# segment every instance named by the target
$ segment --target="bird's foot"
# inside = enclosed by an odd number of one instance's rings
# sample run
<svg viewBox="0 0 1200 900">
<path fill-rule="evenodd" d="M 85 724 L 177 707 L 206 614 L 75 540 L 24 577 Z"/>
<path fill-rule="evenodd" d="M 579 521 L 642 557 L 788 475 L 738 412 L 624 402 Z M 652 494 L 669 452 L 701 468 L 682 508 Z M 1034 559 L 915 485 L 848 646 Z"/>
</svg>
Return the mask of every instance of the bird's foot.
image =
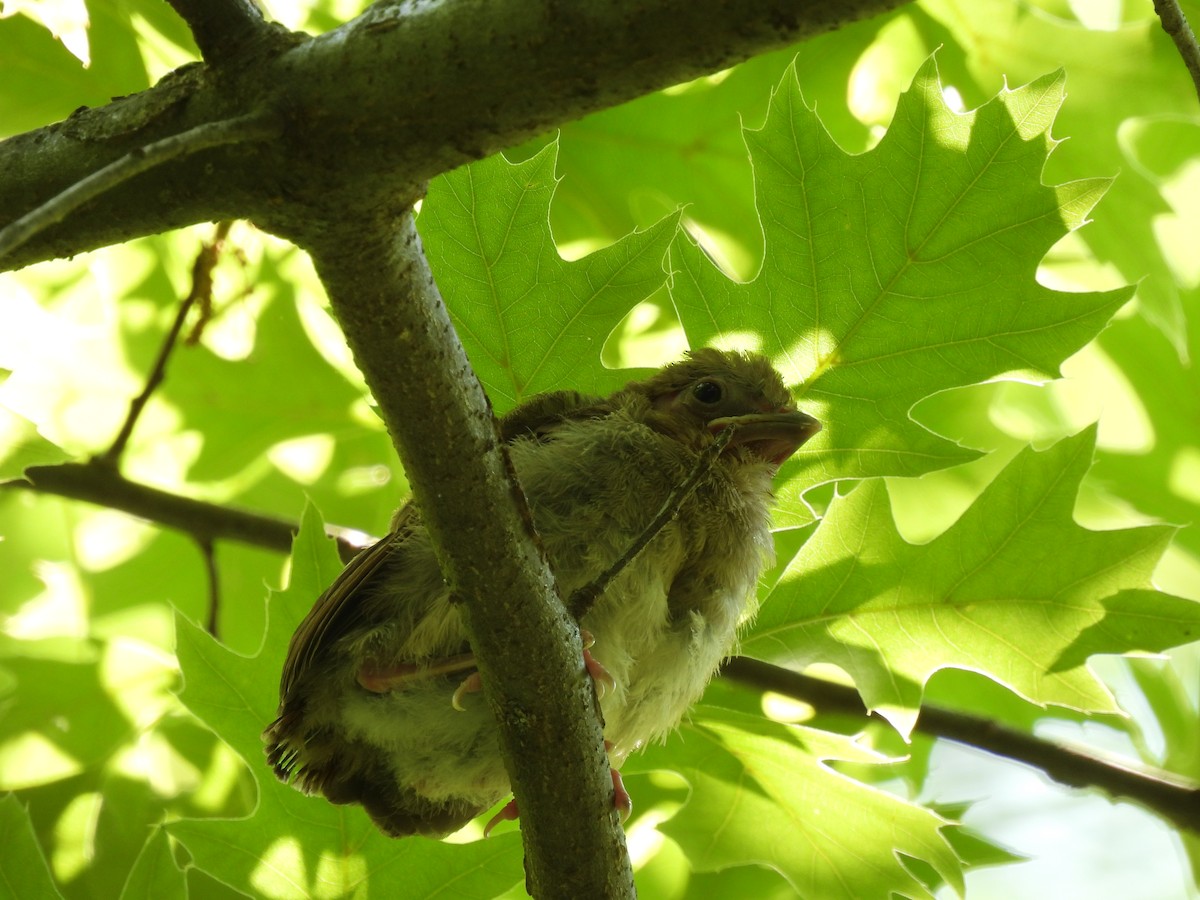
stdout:
<svg viewBox="0 0 1200 900">
<path fill-rule="evenodd" d="M 583 646 L 583 660 L 585 668 L 595 684 L 598 698 L 603 698 L 605 693 L 616 688 L 616 680 L 601 663 L 592 656 L 589 649 L 596 643 L 594 635 L 586 629 L 581 629 L 580 633 Z"/>
<path fill-rule="evenodd" d="M 382 666 L 363 665 L 356 674 L 357 683 L 366 690 L 375 693 L 385 693 L 405 687 L 414 680 L 446 675 L 471 669 L 475 664 L 474 656 L 471 652 L 437 660 L 425 664 L 399 663 Z"/>
<path fill-rule="evenodd" d="M 631 814 L 633 805 L 631 796 L 625 787 L 621 776 L 618 770 L 610 766 L 610 773 L 613 789 L 613 806 L 617 810 L 620 821 L 624 823 Z M 484 836 L 489 837 L 493 829 L 503 821 L 514 821 L 520 818 L 516 800 L 512 799 L 500 809 L 484 827 Z M 610 741 L 605 740 L 605 749 L 610 750 L 612 745 Z"/>
<path fill-rule="evenodd" d="M 610 765 L 610 774 L 614 795 L 613 802 L 622 823 L 628 819 L 632 812 L 633 805 L 631 796 L 623 784 L 623 780 L 618 770 Z M 604 742 L 605 750 L 611 752 L 613 744 L 607 738 Z"/>
<path fill-rule="evenodd" d="M 616 689 L 616 680 L 601 663 L 592 656 L 589 648 L 595 644 L 595 637 L 585 629 L 581 629 L 581 637 L 583 644 L 583 661 L 585 669 L 595 684 L 598 698 L 603 698 L 606 692 Z M 463 701 L 467 694 L 482 691 L 482 680 L 478 672 L 473 672 L 462 681 L 452 695 L 451 704 L 456 711 L 465 711 Z M 365 687 L 363 672 L 359 671 L 359 682 Z"/>
<path fill-rule="evenodd" d="M 519 818 L 519 814 L 515 798 L 502 807 L 489 821 L 484 828 L 484 834 L 485 838 L 490 836 L 491 831 L 499 824 L 504 821 L 514 821 Z"/>
</svg>

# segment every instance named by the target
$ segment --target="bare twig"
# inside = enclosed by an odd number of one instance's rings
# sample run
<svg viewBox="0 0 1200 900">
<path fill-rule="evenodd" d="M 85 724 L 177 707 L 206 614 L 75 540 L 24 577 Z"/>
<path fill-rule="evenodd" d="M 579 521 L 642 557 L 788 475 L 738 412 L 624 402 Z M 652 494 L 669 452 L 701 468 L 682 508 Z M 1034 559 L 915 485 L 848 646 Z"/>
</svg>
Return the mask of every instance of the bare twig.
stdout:
<svg viewBox="0 0 1200 900">
<path fill-rule="evenodd" d="M 281 128 L 273 118 L 257 114 L 249 114 L 241 117 L 203 124 L 136 149 L 73 184 L 41 205 L 0 230 L 0 259 L 23 244 L 41 231 L 61 221 L 80 207 L 133 177 L 168 162 L 206 149 L 235 143 L 265 140 L 278 134 Z"/>
<path fill-rule="evenodd" d="M 0 489 L 22 489 L 79 500 L 118 510 L 177 530 L 201 540 L 228 539 L 288 554 L 297 525 L 289 521 L 180 496 L 128 480 L 110 466 L 94 463 L 53 465 L 26 468 L 25 478 L 0 483 Z M 350 539 L 350 529 L 326 528 L 338 543 L 341 558 L 348 560 L 363 547 L 363 541 Z"/>
<path fill-rule="evenodd" d="M 1112 796 L 1135 801 L 1179 826 L 1200 833 L 1200 786 L 1170 773 L 1141 771 L 1116 763 L 1105 761 L 1056 743 L 1047 741 L 979 716 L 927 705 L 922 707 L 915 729 L 928 735 L 946 738 L 1036 767 L 1056 781 L 1076 788 L 1095 787 Z M 810 704 L 819 710 L 866 716 L 867 712 L 857 690 L 746 657 L 733 657 L 721 670 L 722 677 L 761 690 L 775 692 Z"/>
<path fill-rule="evenodd" d="M 1154 0 L 1154 7 L 1164 30 L 1173 40 L 1191 76 L 1199 98 L 1200 96 L 1200 46 L 1177 0 Z"/>
<path fill-rule="evenodd" d="M 197 303 L 211 307 L 212 274 L 232 223 L 228 220 L 218 224 L 212 242 L 202 247 L 193 266 L 191 289 L 182 302 L 170 329 L 166 335 L 141 393 L 131 401 L 129 411 L 113 443 L 105 453 L 97 457 L 97 461 L 112 466 L 117 465 L 139 417 L 150 397 L 164 379 L 167 362 L 177 342 L 187 316 L 193 305 Z"/>
<path fill-rule="evenodd" d="M 208 612 L 206 623 L 206 630 L 215 639 L 219 639 L 220 585 L 215 556 L 215 546 L 212 538 L 198 538 L 197 542 L 205 564 L 209 595 Z"/>
<path fill-rule="evenodd" d="M 185 346 L 191 347 L 199 344 L 207 327 L 217 315 L 214 299 L 211 292 L 198 296 L 196 304 L 196 313 L 192 326 L 182 341 Z M 227 258 L 231 257 L 239 263 L 243 286 L 228 300 L 229 304 L 253 294 L 256 285 L 247 276 L 247 259 L 243 250 L 235 244 L 232 248 L 222 247 L 222 252 L 228 250 Z M 227 220 L 221 224 L 232 225 L 231 221 Z"/>
<path fill-rule="evenodd" d="M 186 21 L 205 61 L 219 65 L 244 53 L 245 47 L 259 37 L 267 28 L 261 11 L 252 0 L 167 0 L 178 15 Z"/>
<path fill-rule="evenodd" d="M 567 607 L 576 620 L 580 620 L 609 585 L 627 566 L 631 564 L 660 531 L 678 514 L 680 508 L 696 489 L 700 482 L 711 470 L 716 460 L 732 438 L 735 427 L 727 427 L 717 434 L 714 441 L 701 453 L 688 477 L 669 494 L 660 509 L 620 557 L 594 580 L 576 590 L 567 602 Z"/>
</svg>

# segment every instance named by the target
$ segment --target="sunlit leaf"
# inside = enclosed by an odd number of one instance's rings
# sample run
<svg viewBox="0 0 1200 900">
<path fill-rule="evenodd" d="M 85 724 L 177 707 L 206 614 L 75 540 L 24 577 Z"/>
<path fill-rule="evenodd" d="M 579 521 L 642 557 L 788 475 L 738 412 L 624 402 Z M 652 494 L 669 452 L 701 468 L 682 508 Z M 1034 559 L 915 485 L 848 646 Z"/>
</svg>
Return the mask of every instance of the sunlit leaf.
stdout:
<svg viewBox="0 0 1200 900">
<path fill-rule="evenodd" d="M 693 789 L 688 803 L 661 829 L 681 846 L 697 871 L 712 871 L 756 861 L 782 871 L 802 897 L 823 900 L 887 897 L 894 892 L 914 898 L 933 896 L 903 865 L 897 853 L 917 857 L 931 864 L 941 877 L 961 893 L 962 879 L 958 859 L 939 831 L 948 824 L 934 814 L 830 771 L 821 762 L 828 759 L 879 761 L 850 740 L 816 730 L 773 723 L 762 718 L 701 706 L 667 745 L 630 760 L 631 769 L 669 768 L 683 774 Z"/>
<path fill-rule="evenodd" d="M 549 208 L 555 184 L 556 145 L 551 145 L 532 158 L 514 166 L 498 155 L 435 180 L 424 202 L 418 226 L 450 312 L 475 369 L 500 413 L 534 393 L 566 387 L 605 394 L 629 378 L 603 369 L 599 353 L 608 334 L 633 307 L 665 283 L 664 259 L 677 217 L 673 215 L 606 248 L 569 263 L 559 255 L 549 230 Z"/>
<path fill-rule="evenodd" d="M 910 545 L 896 533 L 884 487 L 868 481 L 834 503 L 815 536 L 798 553 L 768 597 L 744 644 L 746 652 L 796 665 L 831 661 L 850 673 L 869 707 L 881 710 L 906 731 L 912 725 L 925 681 L 939 668 L 951 666 L 982 671 L 1031 700 L 1095 711 L 1115 710 L 1109 691 L 1084 666 L 1084 656 L 1099 652 L 1121 652 L 1140 645 L 1159 647 L 1182 643 L 1200 627 L 1200 605 L 1139 591 L 1119 600 L 1122 621 L 1138 620 L 1136 637 L 1117 626 L 1091 629 L 1063 666 L 1047 671 L 1087 630 L 1106 619 L 1116 593 L 1150 587 L 1150 576 L 1174 529 L 1158 526 L 1095 533 L 1079 526 L 1071 518 L 1079 483 L 1091 464 L 1094 434 L 1089 430 L 1042 453 L 1026 450 L 1009 465 L 953 527 L 926 545 Z"/>
<path fill-rule="evenodd" d="M 10 794 L 0 799 L 0 845 L 5 849 L 0 855 L 0 893 L 12 897 L 28 897 L 53 898 L 62 896 L 54 882 L 45 857 L 37 841 L 27 812 L 16 796 Z"/>
<path fill-rule="evenodd" d="M 805 409 L 826 423 L 825 431 L 802 448 L 785 472 L 809 484 L 833 479 L 918 474 L 972 458 L 974 454 L 916 425 L 908 414 L 915 403 L 932 393 L 1014 372 L 1052 378 L 1060 362 L 1097 333 L 1131 292 L 1068 294 L 1047 290 L 1033 279 L 1039 260 L 1055 241 L 1080 224 L 1107 187 L 1107 178 L 1047 187 L 1039 179 L 1050 146 L 1048 130 L 1063 98 L 1063 75 L 1054 74 L 998 96 L 973 113 L 957 114 L 946 106 L 932 59 L 918 73 L 879 146 L 859 156 L 848 156 L 835 145 L 805 102 L 793 71 L 783 77 L 762 130 L 747 132 L 766 244 L 764 267 L 749 283 L 733 283 L 718 271 L 691 240 L 678 239 L 671 250 L 675 273 L 671 294 L 692 345 L 716 342 L 760 350 L 777 359 Z"/>
<path fill-rule="evenodd" d="M 159 828 L 153 831 L 140 854 L 121 892 L 120 900 L 171 900 L 175 898 L 187 899 L 188 893 L 183 873 L 175 863 L 167 835 L 163 829 Z"/>
</svg>

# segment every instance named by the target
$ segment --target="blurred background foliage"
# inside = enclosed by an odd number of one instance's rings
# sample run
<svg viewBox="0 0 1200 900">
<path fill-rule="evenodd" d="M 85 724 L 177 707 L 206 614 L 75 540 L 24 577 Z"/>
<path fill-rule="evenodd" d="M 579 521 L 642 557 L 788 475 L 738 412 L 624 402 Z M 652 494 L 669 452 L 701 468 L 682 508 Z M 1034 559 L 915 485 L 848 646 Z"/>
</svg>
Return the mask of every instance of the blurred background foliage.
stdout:
<svg viewBox="0 0 1200 900">
<path fill-rule="evenodd" d="M 1001 381 L 936 394 L 913 411 L 923 425 L 988 454 L 964 466 L 887 484 L 899 530 L 910 541 L 927 541 L 945 530 L 1023 446 L 1045 447 L 1098 422 L 1097 462 L 1081 488 L 1076 519 L 1101 530 L 1159 521 L 1183 526 L 1154 575 L 1161 589 L 1200 601 L 1200 384 L 1194 362 L 1200 351 L 1200 120 L 1191 83 L 1147 0 L 923 0 L 898 11 L 562 127 L 550 220 L 561 254 L 577 259 L 683 207 L 685 224 L 709 254 L 736 277 L 751 278 L 762 260 L 763 243 L 742 127 L 760 127 L 772 92 L 793 57 L 804 95 L 840 147 L 853 154 L 875 146 L 916 69 L 935 49 L 948 103 L 966 109 L 1062 66 L 1069 94 L 1053 130 L 1064 142 L 1048 160 L 1046 183 L 1120 173 L 1088 225 L 1059 242 L 1038 267 L 1039 281 L 1060 291 L 1100 290 L 1136 283 L 1136 297 L 1101 336 L 1066 362 L 1063 378 L 1044 384 Z M 180 705 L 173 616 L 205 622 L 210 602 L 205 556 L 191 539 L 104 509 L 19 490 L 0 491 L 0 792 L 0 869 L 30 897 L 238 896 L 197 866 L 160 825 L 185 819 L 245 816 L 256 804 L 256 785 L 242 759 Z M 306 257 L 289 245 L 235 222 L 214 275 L 213 307 L 196 342 L 183 343 L 135 431 L 122 463 L 127 475 L 170 491 L 298 520 L 308 500 L 331 522 L 377 535 L 408 490 Z M 0 478 L 17 478 L 24 466 L 101 453 L 112 441 L 190 284 L 191 265 L 214 226 L 200 226 L 0 276 Z M 1200 842 L 1133 806 L 1055 787 L 1035 772 L 962 747 L 917 737 L 909 744 L 873 725 L 862 741 L 905 760 L 885 768 L 843 762 L 838 769 L 962 819 L 974 832 L 954 846 L 969 861 L 1009 863 L 967 871 L 968 897 L 1195 898 Z M 0 130 L 14 134 L 142 89 L 198 55 L 182 22 L 158 0 L 7 0 L 0 23 Z M 926 698 L 1032 731 L 1200 778 L 1200 657 L 1194 644 L 1159 658 L 1093 660 L 1129 717 L 1100 720 L 1029 705 L 977 673 L 946 669 L 931 678 Z M 686 799 L 686 785 L 663 772 L 630 775 L 639 809 L 628 829 L 642 897 L 795 897 L 778 872 L 750 865 L 691 874 L 678 844 L 655 827 Z M 283 557 L 225 541 L 216 546 L 220 639 L 237 654 L 255 654 L 266 628 L 266 590 L 286 580 Z M 668 298 L 658 293 L 634 309 L 604 345 L 606 365 L 653 365 L 677 355 L 685 341 Z M 362 9 L 354 0 L 268 2 L 273 18 L 314 33 L 336 26 Z M 806 723 L 854 735 L 863 723 L 825 716 Z M 709 700 L 735 708 L 748 697 L 718 682 Z M 550 135 L 510 151 L 513 161 L 531 158 Z M 258 895 L 289 895 L 269 880 L 243 886 Z"/>
</svg>

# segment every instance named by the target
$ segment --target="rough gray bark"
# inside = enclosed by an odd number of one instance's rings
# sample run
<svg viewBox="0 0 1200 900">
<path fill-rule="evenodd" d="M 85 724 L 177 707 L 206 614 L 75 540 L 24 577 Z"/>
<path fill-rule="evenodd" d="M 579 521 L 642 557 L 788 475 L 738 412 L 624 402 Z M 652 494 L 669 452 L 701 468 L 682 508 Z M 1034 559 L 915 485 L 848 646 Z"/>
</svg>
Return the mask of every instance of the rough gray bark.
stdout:
<svg viewBox="0 0 1200 900">
<path fill-rule="evenodd" d="M 429 178 L 595 111 L 736 63 L 751 56 L 902 5 L 904 0 L 633 0 L 601 4 L 545 0 L 436 0 L 418 3 L 379 3 L 347 25 L 312 39 L 272 29 L 257 33 L 235 64 L 185 66 L 150 89 L 0 143 L 0 223 L 9 223 L 97 170 L 156 141 L 208 123 L 249 116 L 278 123 L 283 137 L 203 150 L 128 180 L 0 260 L 0 269 L 14 268 L 204 221 L 243 217 L 286 236 L 313 214 L 336 216 L 352 195 L 355 207 L 368 207 L 370 198 L 410 194 Z"/>
</svg>

